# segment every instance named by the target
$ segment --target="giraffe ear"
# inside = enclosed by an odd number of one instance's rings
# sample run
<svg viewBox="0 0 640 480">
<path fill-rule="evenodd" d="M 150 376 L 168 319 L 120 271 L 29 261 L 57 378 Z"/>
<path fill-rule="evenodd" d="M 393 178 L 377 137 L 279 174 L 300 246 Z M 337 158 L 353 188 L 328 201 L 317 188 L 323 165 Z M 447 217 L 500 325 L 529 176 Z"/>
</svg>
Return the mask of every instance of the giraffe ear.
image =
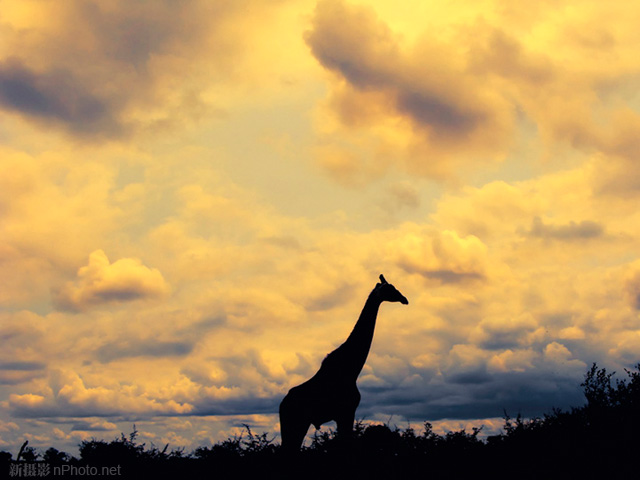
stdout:
<svg viewBox="0 0 640 480">
<path fill-rule="evenodd" d="M 382 274 L 381 273 L 379 277 L 382 284 L 386 284 L 388 283 Z"/>
</svg>

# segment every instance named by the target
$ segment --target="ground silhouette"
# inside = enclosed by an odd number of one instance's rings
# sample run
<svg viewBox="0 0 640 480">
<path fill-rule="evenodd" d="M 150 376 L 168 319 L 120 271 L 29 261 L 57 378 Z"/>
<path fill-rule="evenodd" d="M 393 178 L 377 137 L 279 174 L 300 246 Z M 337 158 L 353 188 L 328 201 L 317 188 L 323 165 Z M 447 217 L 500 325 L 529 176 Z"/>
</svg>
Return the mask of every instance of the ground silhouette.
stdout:
<svg viewBox="0 0 640 480">
<path fill-rule="evenodd" d="M 447 479 L 559 479 L 636 478 L 638 470 L 637 454 L 640 441 L 640 364 L 626 374 L 628 378 L 614 381 L 612 374 L 594 364 L 587 372 L 582 383 L 586 404 L 566 411 L 554 409 L 540 418 L 524 419 L 519 415 L 512 419 L 505 411 L 503 433 L 481 439 L 481 428 L 436 434 L 427 421 L 420 432 L 409 426 L 403 429 L 389 425 L 366 424 L 356 421 L 350 452 L 346 456 L 334 430 L 316 432 L 309 446 L 303 447 L 293 462 L 279 454 L 282 448 L 272 436 L 254 434 L 248 424 L 242 434 L 207 447 L 200 447 L 188 454 L 181 449 L 173 450 L 138 443 L 136 429 L 128 436 L 122 435 L 110 442 L 92 439 L 80 443 L 80 459 L 50 447 L 44 454 L 26 445 L 21 451 L 22 459 L 14 460 L 9 452 L 0 452 L 0 473 L 17 472 L 21 466 L 48 465 L 52 475 L 54 466 L 120 466 L 121 478 L 183 478 L 198 479 L 213 478 L 300 479 L 379 479 L 390 480 L 412 478 Z"/>
<path fill-rule="evenodd" d="M 380 281 L 371 292 L 351 333 L 343 344 L 325 357 L 319 370 L 311 379 L 291 389 L 281 402 L 279 410 L 283 450 L 290 452 L 298 451 L 311 424 L 318 430 L 323 423 L 335 421 L 342 440 L 351 436 L 357 408 L 361 398 L 356 382 L 368 356 L 373 338 L 378 311 L 382 302 L 397 302 L 407 305 L 408 301 L 396 288 L 385 280 L 384 276 L 380 275 Z"/>
<path fill-rule="evenodd" d="M 38 472 L 49 472 L 48 476 L 54 476 L 54 467 L 74 468 L 107 466 L 121 478 L 182 478 L 199 479 L 222 478 L 291 479 L 378 479 L 391 480 L 411 478 L 447 479 L 563 479 L 636 478 L 638 474 L 637 452 L 640 445 L 640 363 L 625 378 L 616 380 L 612 374 L 594 364 L 586 373 L 582 385 L 586 403 L 568 410 L 553 409 L 542 417 L 525 419 L 518 415 L 513 419 L 505 411 L 503 432 L 481 439 L 482 428 L 436 434 L 429 422 L 425 422 L 421 432 L 409 425 L 403 429 L 390 425 L 367 424 L 362 421 L 356 421 L 348 456 L 344 452 L 335 430 L 316 432 L 309 446 L 303 447 L 294 460 L 280 455 L 282 448 L 268 433 L 255 434 L 247 424 L 243 433 L 210 446 L 197 448 L 189 454 L 180 449 L 159 448 L 138 443 L 136 429 L 128 436 L 122 435 L 109 442 L 95 439 L 82 441 L 78 458 L 50 447 L 43 453 L 23 442 L 17 443 L 14 452 L 19 453 L 19 459 L 6 451 L 0 451 L 0 477 L 38 476 Z M 81 474 L 67 478 L 87 478 Z"/>
</svg>

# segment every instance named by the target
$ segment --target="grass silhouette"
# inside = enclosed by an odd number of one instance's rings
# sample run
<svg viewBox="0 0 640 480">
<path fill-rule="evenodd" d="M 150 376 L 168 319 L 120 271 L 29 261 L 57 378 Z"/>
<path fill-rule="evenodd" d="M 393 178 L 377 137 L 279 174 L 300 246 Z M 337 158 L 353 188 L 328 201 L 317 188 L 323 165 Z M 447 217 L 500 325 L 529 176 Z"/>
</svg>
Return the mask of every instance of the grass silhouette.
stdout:
<svg viewBox="0 0 640 480">
<path fill-rule="evenodd" d="M 614 380 L 612 374 L 594 364 L 586 373 L 582 385 L 587 404 L 564 411 L 555 408 L 540 418 L 523 419 L 519 414 L 513 419 L 505 411 L 503 433 L 479 439 L 480 427 L 470 432 L 463 430 L 439 435 L 433 432 L 430 423 L 425 422 L 421 430 L 356 422 L 352 441 L 346 449 L 334 431 L 316 432 L 310 444 L 293 457 L 283 456 L 279 445 L 265 433 L 256 435 L 247 424 L 241 434 L 208 447 L 200 447 L 187 454 L 181 449 L 168 450 L 168 445 L 161 450 L 138 443 L 136 429 L 109 442 L 94 439 L 81 442 L 79 459 L 50 447 L 42 454 L 25 444 L 16 460 L 7 452 L 0 452 L 0 468 L 8 473 L 23 464 L 40 463 L 56 466 L 121 466 L 121 477 L 208 478 L 227 475 L 237 478 L 370 478 L 399 479 L 414 476 L 433 478 L 624 478 L 637 476 L 636 457 L 640 443 L 640 363 L 622 380 Z"/>
</svg>

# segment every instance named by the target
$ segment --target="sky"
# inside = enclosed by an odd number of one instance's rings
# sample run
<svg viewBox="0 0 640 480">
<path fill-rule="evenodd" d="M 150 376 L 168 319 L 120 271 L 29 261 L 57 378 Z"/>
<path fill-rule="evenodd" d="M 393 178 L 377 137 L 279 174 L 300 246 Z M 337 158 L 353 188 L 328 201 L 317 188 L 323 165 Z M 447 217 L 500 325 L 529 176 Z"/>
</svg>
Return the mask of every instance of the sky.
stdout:
<svg viewBox="0 0 640 480">
<path fill-rule="evenodd" d="M 363 397 L 356 418 L 406 427 L 430 420 L 441 432 L 485 424 L 485 432 L 499 431 L 503 414 L 531 416 L 584 403 L 580 383 L 592 363 L 622 374 L 640 361 L 640 161 L 640 57 L 639 4 L 625 1 L 540 1 L 527 5 L 497 0 L 406 1 L 314 0 L 155 1 L 3 0 L 0 17 L 0 449 L 16 453 L 25 438 L 36 448 L 54 447 L 74 454 L 83 439 L 113 439 L 138 428 L 140 442 L 189 451 L 237 435 L 245 424 L 278 440 L 278 404 L 289 389 L 313 376 L 325 355 L 345 341 L 380 273 L 409 299 L 409 305 L 383 304 L 371 351 L 358 383 Z"/>
</svg>

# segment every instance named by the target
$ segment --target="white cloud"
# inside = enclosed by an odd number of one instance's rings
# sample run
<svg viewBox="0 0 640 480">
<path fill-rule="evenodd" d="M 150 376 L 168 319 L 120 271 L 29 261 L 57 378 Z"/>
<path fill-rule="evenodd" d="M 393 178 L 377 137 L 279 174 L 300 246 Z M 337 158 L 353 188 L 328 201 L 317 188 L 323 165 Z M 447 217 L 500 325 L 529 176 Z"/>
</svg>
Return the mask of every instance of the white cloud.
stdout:
<svg viewBox="0 0 640 480">
<path fill-rule="evenodd" d="M 423 231 L 410 232 L 394 241 L 390 248 L 396 252 L 398 265 L 409 273 L 417 273 L 428 279 L 445 283 L 456 283 L 468 280 L 484 280 L 488 272 L 487 261 L 487 248 L 480 239 L 471 235 L 462 238 L 454 231 L 433 232 Z"/>
<path fill-rule="evenodd" d="M 58 294 L 56 300 L 59 306 L 64 309 L 75 310 L 82 310 L 103 304 L 127 302 L 142 299 L 160 298 L 168 294 L 169 287 L 159 270 L 147 267 L 138 259 L 124 258 L 111 263 L 105 253 L 101 250 L 96 250 L 90 255 L 88 265 L 80 268 L 77 275 L 79 280 L 74 284 L 67 284 Z"/>
</svg>

